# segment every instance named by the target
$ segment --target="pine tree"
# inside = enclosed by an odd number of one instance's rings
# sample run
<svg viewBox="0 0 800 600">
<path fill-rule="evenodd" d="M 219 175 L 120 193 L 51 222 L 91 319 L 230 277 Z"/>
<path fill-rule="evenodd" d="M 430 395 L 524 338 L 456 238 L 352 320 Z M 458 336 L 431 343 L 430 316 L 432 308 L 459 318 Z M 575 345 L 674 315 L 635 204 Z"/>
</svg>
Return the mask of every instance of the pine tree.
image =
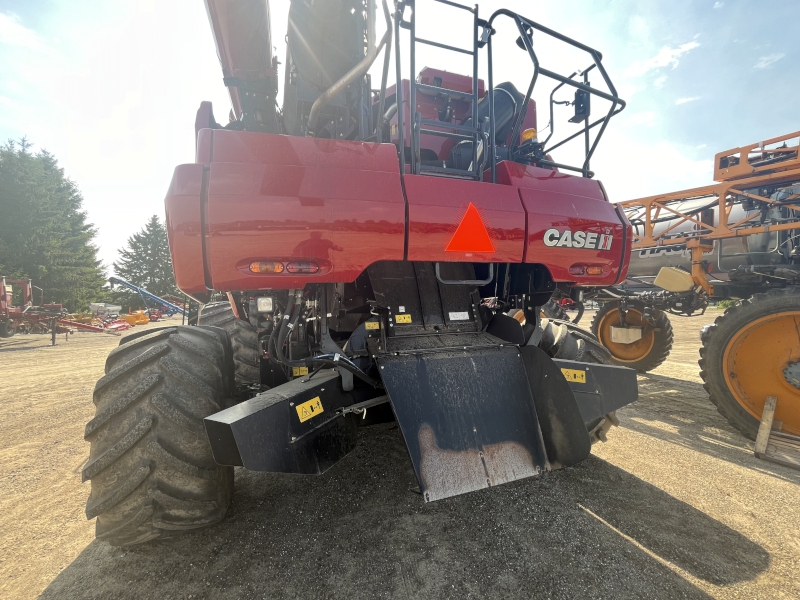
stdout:
<svg viewBox="0 0 800 600">
<path fill-rule="evenodd" d="M 97 258 L 97 249 L 92 243 L 96 234 L 94 227 L 86 221 L 86 213 L 82 211 L 83 199 L 75 183 L 66 178 L 55 157 L 43 150 L 35 154 L 31 152 L 31 143 L 24 138 L 17 143 L 10 141 L 0 147 L 0 274 L 11 278 L 32 279 L 34 285 L 44 288 L 44 302 L 62 303 L 70 311 L 87 310 L 89 302 L 108 300 L 108 292 L 104 287 L 105 279 L 101 263 Z M 40 302 L 37 293 L 34 301 Z"/>
<path fill-rule="evenodd" d="M 162 297 L 167 294 L 179 295 L 180 291 L 176 287 L 173 273 L 166 229 L 155 214 L 141 230 L 129 238 L 126 247 L 119 250 L 120 259 L 114 263 L 114 271 L 120 277 L 158 296 Z M 141 300 L 138 295 L 118 286 L 115 292 L 115 302 L 123 304 L 123 310 L 128 307 L 135 308 L 143 308 Z"/>
</svg>

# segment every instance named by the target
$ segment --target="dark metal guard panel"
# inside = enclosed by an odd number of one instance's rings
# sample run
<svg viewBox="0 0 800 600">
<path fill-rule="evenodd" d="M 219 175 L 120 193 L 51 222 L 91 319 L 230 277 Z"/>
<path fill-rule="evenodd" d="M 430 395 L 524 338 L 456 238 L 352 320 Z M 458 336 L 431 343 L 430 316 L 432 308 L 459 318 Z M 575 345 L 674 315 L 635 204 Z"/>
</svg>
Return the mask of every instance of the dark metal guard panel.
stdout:
<svg viewBox="0 0 800 600">
<path fill-rule="evenodd" d="M 574 395 L 584 422 L 588 424 L 637 400 L 638 394 L 637 372 L 633 369 L 626 367 L 609 365 L 593 364 L 557 359 L 553 359 L 556 365 L 562 369 L 579 370 L 585 372 L 586 382 L 569 381 L 569 385 Z"/>
<path fill-rule="evenodd" d="M 544 444 L 522 359 L 516 347 L 495 347 L 383 356 L 378 358 L 382 377 L 407 445 L 425 501 L 432 501 L 536 475 L 548 468 Z"/>
<path fill-rule="evenodd" d="M 321 474 L 355 448 L 358 423 L 353 416 L 337 416 L 336 409 L 352 404 L 352 396 L 342 391 L 340 378 L 336 370 L 322 371 L 309 381 L 307 377 L 294 380 L 206 418 L 204 422 L 215 459 L 219 464 L 243 466 L 250 470 L 288 473 Z M 324 410 L 317 415 L 301 421 L 296 407 L 318 397 Z"/>
</svg>

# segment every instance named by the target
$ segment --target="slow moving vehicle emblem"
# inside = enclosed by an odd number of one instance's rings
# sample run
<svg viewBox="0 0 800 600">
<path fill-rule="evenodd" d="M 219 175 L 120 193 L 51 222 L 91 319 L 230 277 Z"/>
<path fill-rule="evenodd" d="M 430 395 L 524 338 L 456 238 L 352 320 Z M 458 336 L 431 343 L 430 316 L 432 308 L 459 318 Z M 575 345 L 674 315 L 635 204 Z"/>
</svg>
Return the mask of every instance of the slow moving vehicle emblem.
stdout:
<svg viewBox="0 0 800 600">
<path fill-rule="evenodd" d="M 471 201 L 465 214 L 447 246 L 444 251 L 451 252 L 496 252 L 479 212 Z"/>
</svg>

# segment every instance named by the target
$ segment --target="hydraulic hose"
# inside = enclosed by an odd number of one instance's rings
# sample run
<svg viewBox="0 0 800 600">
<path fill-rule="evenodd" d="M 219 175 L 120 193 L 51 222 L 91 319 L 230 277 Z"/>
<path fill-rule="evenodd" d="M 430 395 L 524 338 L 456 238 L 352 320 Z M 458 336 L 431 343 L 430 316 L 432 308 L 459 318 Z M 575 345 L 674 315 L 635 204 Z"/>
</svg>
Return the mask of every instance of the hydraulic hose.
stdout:
<svg viewBox="0 0 800 600">
<path fill-rule="evenodd" d="M 380 387 L 380 383 L 371 378 L 341 353 L 337 360 L 336 355 L 324 355 L 293 361 L 286 358 L 283 352 L 283 347 L 287 338 L 296 326 L 302 311 L 302 303 L 296 303 L 295 296 L 291 294 L 282 321 L 279 334 L 276 341 L 270 336 L 270 343 L 274 344 L 275 359 L 281 364 L 290 367 L 302 366 L 311 367 L 321 364 L 327 364 L 343 368 L 373 387 Z M 332 356 L 334 358 L 326 358 Z"/>
<path fill-rule="evenodd" d="M 286 358 L 283 353 L 283 347 L 287 338 L 294 329 L 299 319 L 302 308 L 302 303 L 297 304 L 293 295 L 290 295 L 289 302 L 285 313 L 282 320 L 281 329 L 276 342 L 276 356 L 279 362 L 287 366 L 305 366 L 305 361 L 291 361 Z"/>
</svg>

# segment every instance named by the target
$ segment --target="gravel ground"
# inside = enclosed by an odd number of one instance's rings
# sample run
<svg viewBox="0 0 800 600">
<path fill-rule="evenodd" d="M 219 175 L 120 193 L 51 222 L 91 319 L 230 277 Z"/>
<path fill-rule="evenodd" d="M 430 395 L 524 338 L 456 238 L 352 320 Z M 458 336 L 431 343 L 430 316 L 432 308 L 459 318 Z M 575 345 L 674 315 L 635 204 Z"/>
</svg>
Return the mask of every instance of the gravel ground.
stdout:
<svg viewBox="0 0 800 600">
<path fill-rule="evenodd" d="M 335 467 L 320 477 L 281 476 L 237 470 L 236 495 L 223 524 L 169 541 L 120 550 L 93 540 L 93 524 L 82 515 L 89 487 L 80 483 L 80 470 L 89 453 L 81 433 L 93 414 L 90 391 L 118 337 L 81 333 L 51 349 L 43 336 L 19 336 L 0 343 L 0 598 L 354 598 L 799 598 L 800 590 L 800 472 L 753 458 L 752 443 L 742 438 L 715 412 L 700 384 L 697 365 L 698 330 L 712 318 L 675 319 L 676 347 L 668 364 L 640 378 L 641 400 L 619 412 L 621 427 L 611 430 L 608 443 L 594 448 L 594 455 L 577 467 L 426 505 L 409 489 L 417 484 L 398 428 L 386 424 L 361 431 L 359 448 Z"/>
</svg>

